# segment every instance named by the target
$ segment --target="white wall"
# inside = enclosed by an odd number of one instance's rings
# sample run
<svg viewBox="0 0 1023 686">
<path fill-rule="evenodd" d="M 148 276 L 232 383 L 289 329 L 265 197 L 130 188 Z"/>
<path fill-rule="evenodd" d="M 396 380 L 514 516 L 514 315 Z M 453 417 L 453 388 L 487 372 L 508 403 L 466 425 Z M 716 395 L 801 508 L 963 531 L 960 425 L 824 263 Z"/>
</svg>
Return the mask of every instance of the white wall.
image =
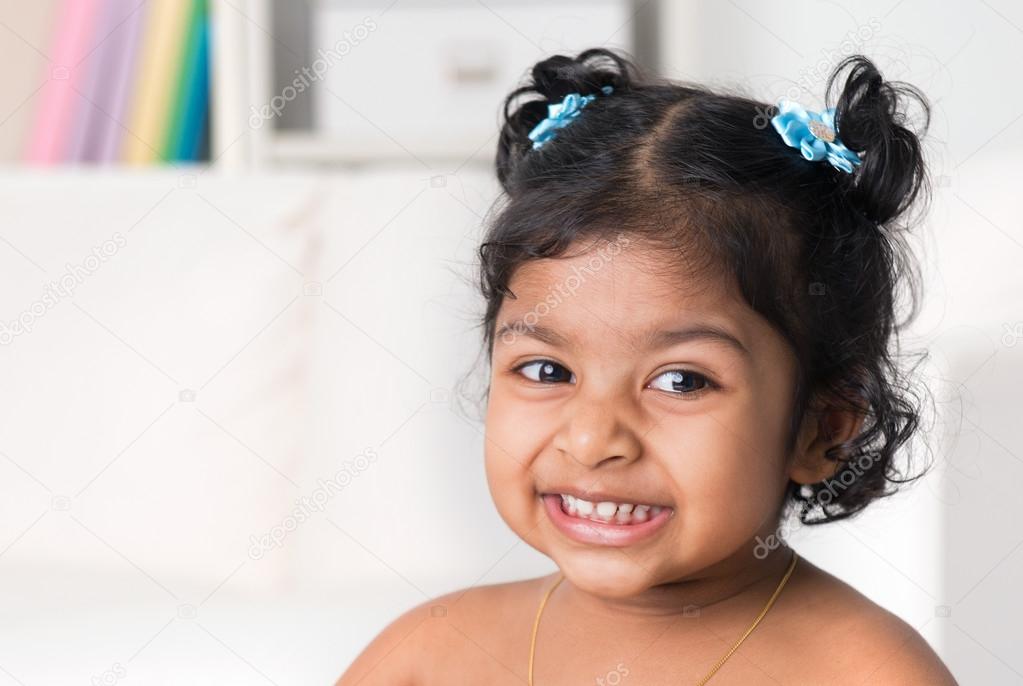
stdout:
<svg viewBox="0 0 1023 686">
<path fill-rule="evenodd" d="M 194 171 L 2 173 L 0 196 L 5 218 L 0 314 L 8 324 L 42 298 L 46 282 L 60 279 L 68 263 L 87 267 L 73 293 L 30 316 L 32 331 L 8 338 L 0 350 L 4 390 L 0 400 L 0 683 L 83 683 L 121 664 L 138 683 L 260 683 L 330 683 L 383 624 L 418 601 L 474 582 L 545 571 L 544 561 L 526 554 L 492 508 L 483 475 L 481 430 L 457 404 L 455 383 L 471 369 L 479 345 L 470 272 L 482 214 L 497 191 L 489 173 L 469 166 L 457 174 L 411 170 L 228 176 Z M 322 497 L 324 509 L 294 519 L 297 499 Z M 260 550 L 252 541 L 276 529 L 280 545 Z M 111 255 L 90 265 L 85 259 L 110 239 Z"/>
</svg>

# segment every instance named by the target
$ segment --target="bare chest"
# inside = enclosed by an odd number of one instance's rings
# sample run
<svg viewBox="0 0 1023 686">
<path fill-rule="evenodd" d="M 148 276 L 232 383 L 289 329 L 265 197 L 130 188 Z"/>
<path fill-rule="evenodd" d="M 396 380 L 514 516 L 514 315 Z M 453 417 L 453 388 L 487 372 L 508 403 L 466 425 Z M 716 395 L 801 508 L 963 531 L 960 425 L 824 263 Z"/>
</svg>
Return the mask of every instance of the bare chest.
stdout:
<svg viewBox="0 0 1023 686">
<path fill-rule="evenodd" d="M 537 637 L 533 669 L 534 686 L 562 686 L 588 684 L 599 686 L 660 686 L 707 683 L 711 686 L 747 685 L 756 683 L 781 684 L 858 683 L 856 664 L 841 651 L 828 649 L 821 641 L 811 638 L 812 631 L 793 633 L 791 623 L 763 623 L 732 652 L 733 647 L 744 632 L 744 627 L 695 620 L 687 627 L 676 622 L 640 633 L 611 625 L 600 627 L 559 626 L 553 621 L 544 624 Z M 439 647 L 438 668 L 421 676 L 421 686 L 488 683 L 497 686 L 521 686 L 527 682 L 531 617 L 518 622 L 449 628 L 446 639 Z M 703 681 L 713 670 L 713 677 Z"/>
</svg>

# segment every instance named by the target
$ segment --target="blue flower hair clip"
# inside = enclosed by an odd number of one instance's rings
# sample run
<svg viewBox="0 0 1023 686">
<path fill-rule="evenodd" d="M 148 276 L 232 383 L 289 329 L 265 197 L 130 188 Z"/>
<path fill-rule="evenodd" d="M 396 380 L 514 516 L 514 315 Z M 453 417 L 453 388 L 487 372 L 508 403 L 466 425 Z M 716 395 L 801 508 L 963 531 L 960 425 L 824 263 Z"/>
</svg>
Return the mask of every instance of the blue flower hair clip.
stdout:
<svg viewBox="0 0 1023 686">
<path fill-rule="evenodd" d="M 835 111 L 832 107 L 820 113 L 808 111 L 799 104 L 782 99 L 778 104 L 778 112 L 771 120 L 772 125 L 788 146 L 799 149 L 806 160 L 819 161 L 826 159 L 833 167 L 850 174 L 854 167 L 862 163 L 857 154 L 846 147 L 838 138 L 835 123 Z"/>
<path fill-rule="evenodd" d="M 557 129 L 566 126 L 577 117 L 583 108 L 597 97 L 594 93 L 584 96 L 578 93 L 570 93 L 559 103 L 548 105 L 548 116 L 537 124 L 528 135 L 529 139 L 533 141 L 533 149 L 539 148 L 554 136 Z M 606 95 L 610 95 L 613 91 L 613 87 L 609 85 L 600 89 Z"/>
</svg>

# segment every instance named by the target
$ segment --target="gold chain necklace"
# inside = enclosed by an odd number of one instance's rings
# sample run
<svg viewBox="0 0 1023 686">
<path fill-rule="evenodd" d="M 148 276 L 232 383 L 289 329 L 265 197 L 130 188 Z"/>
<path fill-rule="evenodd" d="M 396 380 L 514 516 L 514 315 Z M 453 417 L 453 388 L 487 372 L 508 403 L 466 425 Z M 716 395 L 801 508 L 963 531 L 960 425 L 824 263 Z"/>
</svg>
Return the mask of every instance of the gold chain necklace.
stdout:
<svg viewBox="0 0 1023 686">
<path fill-rule="evenodd" d="M 770 609 L 788 581 L 795 567 L 798 557 L 797 552 L 793 550 L 791 560 L 786 571 L 779 584 L 765 606 L 752 624 L 733 646 L 718 662 L 709 673 L 698 682 L 696 686 L 703 686 L 717 672 L 727 659 L 731 657 L 741 644 L 753 631 Z M 528 686 L 533 686 L 533 666 L 537 632 L 541 616 L 548 599 L 553 591 L 565 579 L 562 574 L 545 594 L 539 606 L 532 630 L 528 667 Z"/>
</svg>

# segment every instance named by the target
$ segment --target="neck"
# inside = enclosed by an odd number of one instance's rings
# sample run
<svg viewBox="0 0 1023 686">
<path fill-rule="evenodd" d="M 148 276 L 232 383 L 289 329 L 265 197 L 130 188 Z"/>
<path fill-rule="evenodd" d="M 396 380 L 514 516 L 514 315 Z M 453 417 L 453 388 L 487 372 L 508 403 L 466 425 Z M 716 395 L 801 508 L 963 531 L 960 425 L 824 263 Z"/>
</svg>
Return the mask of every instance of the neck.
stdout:
<svg viewBox="0 0 1023 686">
<path fill-rule="evenodd" d="M 762 559 L 758 559 L 746 548 L 689 577 L 669 581 L 652 586 L 640 594 L 623 598 L 608 598 L 590 593 L 573 585 L 566 577 L 554 595 L 562 595 L 562 602 L 597 618 L 611 618 L 642 623 L 649 619 L 661 620 L 692 615 L 695 606 L 701 614 L 711 608 L 723 612 L 734 610 L 748 614 L 747 606 L 754 604 L 761 608 L 781 581 L 792 559 L 792 549 L 783 544 Z"/>
</svg>

